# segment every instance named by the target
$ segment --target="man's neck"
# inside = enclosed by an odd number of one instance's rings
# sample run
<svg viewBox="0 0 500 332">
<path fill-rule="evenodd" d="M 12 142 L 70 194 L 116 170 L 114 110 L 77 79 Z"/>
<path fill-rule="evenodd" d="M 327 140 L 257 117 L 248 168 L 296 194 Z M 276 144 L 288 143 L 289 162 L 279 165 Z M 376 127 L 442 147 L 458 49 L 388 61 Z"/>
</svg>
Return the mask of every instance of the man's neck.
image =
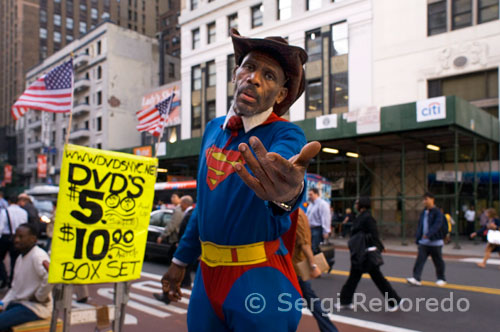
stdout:
<svg viewBox="0 0 500 332">
<path fill-rule="evenodd" d="M 22 252 L 21 253 L 22 256 L 24 256 L 28 254 L 36 245 L 35 243 L 33 246 L 32 246 L 28 249 Z"/>
</svg>

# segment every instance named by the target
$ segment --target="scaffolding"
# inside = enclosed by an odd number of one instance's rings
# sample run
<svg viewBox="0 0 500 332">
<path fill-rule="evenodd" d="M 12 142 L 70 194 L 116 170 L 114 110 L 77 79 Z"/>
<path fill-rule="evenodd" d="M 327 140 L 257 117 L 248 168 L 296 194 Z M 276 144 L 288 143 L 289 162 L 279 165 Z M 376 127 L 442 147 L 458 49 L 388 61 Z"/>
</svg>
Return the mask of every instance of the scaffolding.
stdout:
<svg viewBox="0 0 500 332">
<path fill-rule="evenodd" d="M 387 237 L 393 236 L 400 237 L 403 244 L 407 244 L 416 231 L 419 215 L 423 207 L 421 203 L 424 192 L 431 191 L 436 195 L 436 205 L 451 215 L 457 223 L 454 232 L 455 247 L 459 248 L 459 233 L 463 231 L 462 206 L 473 205 L 477 207 L 498 207 L 498 142 L 499 124 L 498 120 L 480 109 L 456 97 L 446 97 L 446 119 L 417 123 L 415 114 L 416 107 L 415 103 L 385 107 L 380 110 L 381 131 L 370 135 L 357 135 L 352 124 L 342 118 L 334 130 L 330 130 L 330 138 L 324 139 L 325 132 L 306 130 L 308 140 L 319 139 L 324 147 L 329 147 L 339 150 L 339 154 L 329 154 L 322 152 L 311 164 L 309 170 L 335 181 L 342 179 L 343 186 L 332 192 L 332 204 L 335 209 L 345 211 L 345 207 L 351 207 L 358 196 L 371 196 L 373 215 L 377 219 L 381 233 Z"/>
</svg>

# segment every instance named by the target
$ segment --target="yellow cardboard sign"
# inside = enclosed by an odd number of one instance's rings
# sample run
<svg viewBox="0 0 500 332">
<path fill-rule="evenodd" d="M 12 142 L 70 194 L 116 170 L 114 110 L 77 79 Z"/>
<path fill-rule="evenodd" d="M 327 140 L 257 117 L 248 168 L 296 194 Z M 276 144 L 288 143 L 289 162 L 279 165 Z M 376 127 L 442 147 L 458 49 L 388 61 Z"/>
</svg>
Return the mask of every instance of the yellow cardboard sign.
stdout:
<svg viewBox="0 0 500 332">
<path fill-rule="evenodd" d="M 66 144 L 63 157 L 55 222 L 54 227 L 49 274 L 49 283 L 87 284 L 126 281 L 140 278 L 145 251 L 150 214 L 152 209 L 156 176 L 157 159 Z"/>
</svg>

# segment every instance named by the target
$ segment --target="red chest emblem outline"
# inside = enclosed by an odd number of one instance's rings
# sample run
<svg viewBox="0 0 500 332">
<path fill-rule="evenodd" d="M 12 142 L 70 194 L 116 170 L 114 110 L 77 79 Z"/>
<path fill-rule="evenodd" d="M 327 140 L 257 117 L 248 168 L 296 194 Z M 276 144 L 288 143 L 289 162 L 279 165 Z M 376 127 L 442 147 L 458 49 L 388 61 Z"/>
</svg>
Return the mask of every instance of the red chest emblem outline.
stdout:
<svg viewBox="0 0 500 332">
<path fill-rule="evenodd" d="M 240 151 L 227 150 L 219 148 L 214 145 L 206 150 L 207 177 L 206 179 L 208 187 L 213 190 L 232 173 L 235 172 L 234 165 L 237 163 L 245 164 L 245 162 L 241 155 Z"/>
</svg>

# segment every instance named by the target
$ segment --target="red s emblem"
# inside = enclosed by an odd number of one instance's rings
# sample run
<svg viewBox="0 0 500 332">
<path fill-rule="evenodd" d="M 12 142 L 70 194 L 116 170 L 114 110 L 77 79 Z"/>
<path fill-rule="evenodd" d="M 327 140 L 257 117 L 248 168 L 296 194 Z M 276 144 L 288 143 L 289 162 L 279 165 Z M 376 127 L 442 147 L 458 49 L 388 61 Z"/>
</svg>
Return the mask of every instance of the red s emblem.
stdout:
<svg viewBox="0 0 500 332">
<path fill-rule="evenodd" d="M 217 186 L 220 183 L 228 177 L 228 176 L 234 172 L 234 168 L 233 168 L 236 163 L 246 164 L 241 155 L 240 151 L 225 150 L 218 148 L 214 145 L 206 150 L 206 162 L 208 170 L 207 171 L 207 183 L 210 189 L 210 190 L 214 190 Z"/>
</svg>

